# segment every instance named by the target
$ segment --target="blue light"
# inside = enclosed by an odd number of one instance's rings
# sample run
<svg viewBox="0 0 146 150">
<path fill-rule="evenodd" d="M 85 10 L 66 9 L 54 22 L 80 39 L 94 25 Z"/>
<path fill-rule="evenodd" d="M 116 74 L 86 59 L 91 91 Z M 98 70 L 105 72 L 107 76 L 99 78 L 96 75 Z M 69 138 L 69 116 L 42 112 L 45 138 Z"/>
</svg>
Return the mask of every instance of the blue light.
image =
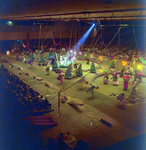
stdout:
<svg viewBox="0 0 146 150">
<path fill-rule="evenodd" d="M 95 22 L 94 24 L 91 26 L 95 26 Z"/>
<path fill-rule="evenodd" d="M 76 44 L 77 45 L 73 45 L 75 46 L 71 49 L 77 50 L 81 47 L 79 46 L 82 46 L 87 38 L 92 29 L 95 25 L 96 24 L 93 24 L 84 35 L 80 38 Z"/>
</svg>

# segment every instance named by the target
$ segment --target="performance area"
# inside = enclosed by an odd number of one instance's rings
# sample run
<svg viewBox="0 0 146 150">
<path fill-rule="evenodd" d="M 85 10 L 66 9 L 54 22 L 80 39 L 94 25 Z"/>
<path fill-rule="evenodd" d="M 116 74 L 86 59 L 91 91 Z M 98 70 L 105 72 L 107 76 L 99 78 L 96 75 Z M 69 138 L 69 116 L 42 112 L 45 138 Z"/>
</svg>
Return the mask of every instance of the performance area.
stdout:
<svg viewBox="0 0 146 150">
<path fill-rule="evenodd" d="M 30 133 L 38 136 L 36 138 L 40 138 L 39 149 L 52 145 L 52 146 L 57 148 L 61 134 L 63 142 L 64 149 L 75 149 L 81 145 L 87 149 L 110 149 L 120 147 L 126 149 L 137 147 L 143 149 L 145 145 L 144 143 L 146 122 L 145 121 L 145 113 L 146 97 L 145 90 L 146 86 L 145 65 L 141 60 L 136 66 L 140 76 L 136 76 L 136 72 L 131 73 L 129 69 L 133 67 L 133 61 L 124 60 L 117 56 L 116 55 L 112 61 L 110 57 L 104 56 L 96 55 L 88 60 L 85 51 L 80 56 L 78 53 L 76 59 L 72 62 L 69 55 L 66 61 L 70 64 L 66 67 L 58 67 L 61 61 L 58 55 L 58 58 L 50 60 L 48 58 L 48 54 L 51 56 L 47 51 L 40 54 L 32 53 L 31 51 L 30 55 L 22 55 L 22 53 L 18 53 L 22 60 L 18 59 L 17 55 L 13 54 L 5 55 L 7 54 L 1 54 L 1 73 L 4 85 L 0 88 L 6 91 L 0 96 L 3 100 L 2 108 L 8 108 L 8 103 L 4 97 L 6 97 L 5 93 L 10 92 L 17 96 L 11 102 L 11 107 L 15 106 L 20 114 L 21 121 L 20 122 L 27 125 L 29 129 L 35 129 Z M 14 74 L 16 79 L 21 81 L 16 88 L 9 89 L 12 82 L 6 75 L 6 69 L 8 74 Z M 123 80 L 125 76 L 131 77 L 128 81 L 128 86 L 127 90 L 124 90 Z M 66 134 L 70 134 L 74 140 L 70 141 L 65 138 Z M 122 93 L 126 94 L 125 95 L 124 99 L 118 100 L 118 96 Z M 31 145 L 37 141 L 32 138 Z M 30 62 L 31 58 L 34 58 L 33 65 Z M 105 77 L 108 77 L 108 81 L 105 83 Z M 114 80 L 115 79 L 119 83 L 115 85 Z M 113 78 L 115 73 L 117 74 L 117 78 Z M 142 65 L 142 70 L 137 67 Z M 40 64 L 40 60 L 44 60 L 44 62 Z M 121 72 L 123 73 L 123 77 L 121 76 Z M 139 143 L 134 143 L 135 140 Z M 124 100 L 124 104 L 121 100 Z M 20 89 L 15 91 L 17 88 Z"/>
<path fill-rule="evenodd" d="M 146 150 L 146 57 L 146 8 L 145 1 L 131 0 L 83 0 L 75 1 L 71 0 L 65 1 L 52 0 L 30 1 L 27 0 L 23 1 L 2 1 L 0 9 L 0 110 L 0 150 Z"/>
</svg>

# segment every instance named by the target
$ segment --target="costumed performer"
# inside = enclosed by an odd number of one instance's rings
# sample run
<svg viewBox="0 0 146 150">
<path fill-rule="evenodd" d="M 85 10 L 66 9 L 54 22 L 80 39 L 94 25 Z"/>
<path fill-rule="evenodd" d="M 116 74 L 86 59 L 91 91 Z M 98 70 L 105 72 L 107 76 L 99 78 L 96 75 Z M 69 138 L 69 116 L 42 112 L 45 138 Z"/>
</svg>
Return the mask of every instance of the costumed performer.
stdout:
<svg viewBox="0 0 146 150">
<path fill-rule="evenodd" d="M 104 76 L 103 80 L 104 84 L 108 84 L 108 80 L 109 78 L 108 75 L 109 77 L 109 72 L 108 71 L 104 71 Z"/>
<path fill-rule="evenodd" d="M 127 90 L 128 86 L 128 83 L 130 79 L 130 76 L 127 75 L 123 77 L 124 82 L 122 83 L 124 83 L 123 86 L 123 90 Z"/>
<path fill-rule="evenodd" d="M 113 77 L 110 79 L 113 79 L 113 85 L 117 86 L 118 84 L 119 86 L 119 81 L 118 83 L 117 78 L 118 80 L 117 73 L 116 72 L 112 73 Z"/>
<path fill-rule="evenodd" d="M 124 105 L 125 108 L 125 100 L 124 102 L 125 98 L 125 93 L 122 93 L 117 96 L 117 100 L 120 101 L 116 104 L 118 105 L 120 105 L 118 104 L 122 102 Z"/>
<path fill-rule="evenodd" d="M 120 77 L 123 77 L 124 75 L 125 67 L 122 67 L 122 69 L 120 73 Z"/>
</svg>

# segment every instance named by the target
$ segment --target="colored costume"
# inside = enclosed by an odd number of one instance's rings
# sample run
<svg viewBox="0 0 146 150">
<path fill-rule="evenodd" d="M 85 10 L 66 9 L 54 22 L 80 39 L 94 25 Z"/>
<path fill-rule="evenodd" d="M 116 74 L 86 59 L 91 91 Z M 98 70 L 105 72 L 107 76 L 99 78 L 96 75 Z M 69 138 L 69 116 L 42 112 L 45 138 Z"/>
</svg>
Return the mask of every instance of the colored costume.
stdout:
<svg viewBox="0 0 146 150">
<path fill-rule="evenodd" d="M 88 93 L 90 91 L 92 95 L 92 100 L 94 97 L 94 90 L 95 86 L 93 84 L 93 86 L 88 88 L 87 91 Z M 98 87 L 97 86 L 97 88 L 98 88 Z"/>
<path fill-rule="evenodd" d="M 58 74 L 58 78 L 56 79 L 60 80 L 60 84 L 62 84 L 63 83 L 62 76 L 60 73 L 61 73 L 61 70 L 57 70 Z"/>
<path fill-rule="evenodd" d="M 124 82 L 122 83 L 124 83 L 123 88 L 123 90 L 127 90 L 128 86 L 128 83 L 130 79 L 130 76 L 127 75 L 123 77 Z"/>
<path fill-rule="evenodd" d="M 138 79 L 139 81 L 139 75 L 136 71 L 135 74 L 134 81 L 133 82 L 137 81 Z"/>
<path fill-rule="evenodd" d="M 79 83 L 83 86 L 83 90 L 84 90 L 85 84 L 85 80 L 84 80 L 81 82 Z"/>
<path fill-rule="evenodd" d="M 14 54 L 14 50 L 13 48 L 11 52 L 12 54 L 13 56 Z"/>
<path fill-rule="evenodd" d="M 19 60 L 22 61 L 22 57 L 20 56 L 19 55 Z"/>
<path fill-rule="evenodd" d="M 120 77 L 123 77 L 125 69 L 125 67 L 123 67 L 120 73 Z"/>
<path fill-rule="evenodd" d="M 110 72 L 108 71 L 104 71 L 104 76 L 103 80 L 104 84 L 107 84 L 108 82 L 109 77 L 108 77 Z"/>
<path fill-rule="evenodd" d="M 141 71 L 138 72 L 139 76 L 139 82 L 142 82 L 142 76 L 143 72 Z"/>
<path fill-rule="evenodd" d="M 104 84 L 107 84 L 108 83 L 108 79 L 109 79 L 108 75 L 105 75 L 103 81 L 104 79 Z"/>
<path fill-rule="evenodd" d="M 111 59 L 112 61 L 114 57 L 112 53 L 111 55 Z"/>
<path fill-rule="evenodd" d="M 117 105 L 122 102 L 124 105 L 125 108 L 125 103 L 124 98 L 125 100 L 125 94 L 123 92 L 121 95 L 120 93 L 117 97 L 117 101 L 118 99 L 119 101 L 117 104 Z"/>
<path fill-rule="evenodd" d="M 134 69 L 132 68 L 129 69 L 131 80 L 132 78 Z"/>
<path fill-rule="evenodd" d="M 32 68 L 33 66 L 33 61 L 28 61 L 28 62 L 31 66 Z"/>
<path fill-rule="evenodd" d="M 86 80 L 83 78 L 78 81 L 77 82 L 83 86 L 83 91 L 84 89 Z"/>
<path fill-rule="evenodd" d="M 113 79 L 113 85 L 118 85 L 120 83 L 116 80 L 119 79 L 117 77 L 117 73 L 112 73 L 113 77 L 110 79 Z"/>
<path fill-rule="evenodd" d="M 33 66 L 33 62 L 31 60 L 30 64 L 32 68 Z"/>
<path fill-rule="evenodd" d="M 122 82 L 124 83 L 123 87 L 124 85 L 123 90 L 127 90 L 128 86 L 128 82 L 126 81 Z"/>
<path fill-rule="evenodd" d="M 61 74 L 60 76 L 60 84 L 62 84 L 63 83 L 62 76 Z"/>
<path fill-rule="evenodd" d="M 24 63 L 26 63 L 26 58 L 24 58 Z"/>
<path fill-rule="evenodd" d="M 49 66 L 46 68 L 47 75 L 48 74 L 50 69 Z"/>
<path fill-rule="evenodd" d="M 60 80 L 60 84 L 62 84 L 63 83 L 62 76 L 63 75 L 59 75 L 57 79 Z"/>
<path fill-rule="evenodd" d="M 94 88 L 91 89 L 92 98 L 93 100 L 94 94 Z"/>
<path fill-rule="evenodd" d="M 136 85 L 132 87 L 132 94 L 130 95 L 136 95 Z"/>
</svg>

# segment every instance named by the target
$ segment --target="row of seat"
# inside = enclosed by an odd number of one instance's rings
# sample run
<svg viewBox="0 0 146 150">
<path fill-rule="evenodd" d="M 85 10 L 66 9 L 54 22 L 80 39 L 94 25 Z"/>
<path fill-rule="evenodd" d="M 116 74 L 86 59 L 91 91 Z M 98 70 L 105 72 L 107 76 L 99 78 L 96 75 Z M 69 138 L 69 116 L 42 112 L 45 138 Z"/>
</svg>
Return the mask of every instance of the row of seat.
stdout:
<svg viewBox="0 0 146 150">
<path fill-rule="evenodd" d="M 20 96 L 22 96 L 20 92 L 21 87 L 20 89 L 18 86 L 23 85 L 24 89 L 26 89 L 23 84 L 21 84 L 19 84 L 23 81 L 17 80 L 18 79 L 17 77 L 12 75 L 4 66 L 0 64 L 0 115 L 0 121 L 1 119 L 0 128 L 0 133 L 2 138 L 1 139 L 0 149 L 3 150 L 9 149 L 14 150 L 18 149 L 25 150 L 34 150 L 32 149 L 39 150 L 44 148 L 44 146 L 41 140 L 37 135 L 38 129 L 33 125 L 29 123 L 26 119 L 24 120 L 27 116 L 26 117 L 26 113 L 20 113 L 20 111 L 24 110 L 24 106 L 22 105 L 22 101 L 20 101 Z M 13 92 L 13 88 L 15 88 L 15 92 Z M 23 95 L 25 94 L 24 92 Z"/>
<path fill-rule="evenodd" d="M 4 91 L 6 97 L 15 103 L 17 103 L 22 111 L 22 110 L 27 111 L 31 110 L 31 111 L 35 110 L 50 109 L 51 109 L 51 102 L 50 104 L 46 97 L 45 98 L 38 92 L 34 90 L 28 85 L 25 83 L 14 74 L 7 70 L 7 68 L 1 67 L 2 71 L 2 75 L 1 79 L 4 83 L 3 82 L 5 90 Z"/>
</svg>

